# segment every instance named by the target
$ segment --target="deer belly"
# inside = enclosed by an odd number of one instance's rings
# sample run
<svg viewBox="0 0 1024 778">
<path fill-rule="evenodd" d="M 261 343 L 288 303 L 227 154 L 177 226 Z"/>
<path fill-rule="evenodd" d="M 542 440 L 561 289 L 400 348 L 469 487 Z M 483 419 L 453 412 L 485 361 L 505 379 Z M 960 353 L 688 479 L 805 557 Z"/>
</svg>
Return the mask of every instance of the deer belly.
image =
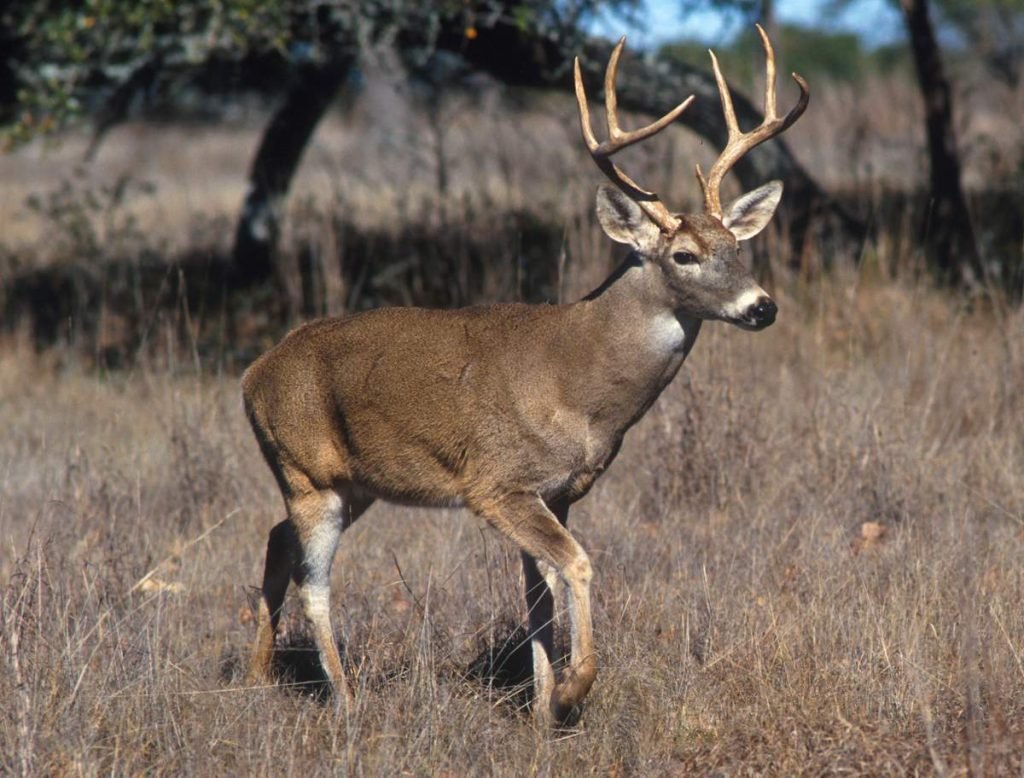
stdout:
<svg viewBox="0 0 1024 778">
<path fill-rule="evenodd" d="M 390 434 L 374 441 L 375 445 L 358 446 L 351 459 L 353 481 L 377 498 L 397 503 L 428 507 L 454 507 L 461 504 L 461 473 L 464 462 L 459 447 L 445 447 L 429 441 Z"/>
<path fill-rule="evenodd" d="M 567 497 L 577 499 L 585 495 L 614 458 L 619 446 L 617 441 L 586 435 L 564 439 L 561 445 L 552 450 L 548 465 L 554 465 L 538 492 L 546 499 L 557 497 Z"/>
</svg>

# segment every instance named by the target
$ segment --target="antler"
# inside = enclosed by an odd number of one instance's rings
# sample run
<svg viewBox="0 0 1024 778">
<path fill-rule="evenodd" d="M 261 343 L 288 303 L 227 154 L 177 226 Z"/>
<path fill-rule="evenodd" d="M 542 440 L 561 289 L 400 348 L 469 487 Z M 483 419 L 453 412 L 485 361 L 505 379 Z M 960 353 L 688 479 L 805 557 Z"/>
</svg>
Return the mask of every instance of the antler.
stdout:
<svg viewBox="0 0 1024 778">
<path fill-rule="evenodd" d="M 727 145 L 713 165 L 706 180 L 698 164 L 695 170 L 703 192 L 705 212 L 721 219 L 723 214 L 720 198 L 720 188 L 723 178 L 739 159 L 759 144 L 785 131 L 803 114 L 809 102 L 809 88 L 807 82 L 795 72 L 791 74 L 800 89 L 800 96 L 796 104 L 782 120 L 777 116 L 775 87 L 776 77 L 774 51 L 764 30 L 758 23 L 757 27 L 766 55 L 766 75 L 764 119 L 761 125 L 748 133 L 740 132 L 729 88 L 722 74 L 715 54 L 709 51 L 722 103 L 724 116 L 728 131 Z"/>
<path fill-rule="evenodd" d="M 639 129 L 627 132 L 620 129 L 617 114 L 616 79 L 620 56 L 627 39 L 623 36 L 613 50 L 605 74 L 605 104 L 609 139 L 602 143 L 598 142 L 593 132 L 578 56 L 574 63 L 575 90 L 579 110 L 581 130 L 588 149 L 596 164 L 609 179 L 635 201 L 660 228 L 663 232 L 671 234 L 678 228 L 679 220 L 671 214 L 655 193 L 643 189 L 611 161 L 610 157 L 621 149 L 655 135 L 678 118 L 694 99 L 692 95 L 664 116 L 651 124 Z"/>
</svg>

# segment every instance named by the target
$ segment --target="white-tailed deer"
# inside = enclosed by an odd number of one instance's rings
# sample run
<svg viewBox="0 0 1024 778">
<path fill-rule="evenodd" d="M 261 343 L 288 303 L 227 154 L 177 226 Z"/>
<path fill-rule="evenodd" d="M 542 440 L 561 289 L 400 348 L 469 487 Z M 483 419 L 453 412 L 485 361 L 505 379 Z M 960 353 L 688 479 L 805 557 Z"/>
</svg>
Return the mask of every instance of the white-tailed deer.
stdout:
<svg viewBox="0 0 1024 778">
<path fill-rule="evenodd" d="M 718 194 L 723 177 L 743 154 L 794 124 L 808 104 L 808 86 L 798 75 L 799 102 L 783 119 L 776 115 L 774 54 L 766 34 L 758 27 L 767 57 L 764 122 L 748 134 L 739 130 L 727 84 L 711 54 L 729 133 L 727 146 L 706 176 L 696 169 L 704 200 L 703 213 L 675 214 L 623 173 L 610 159 L 613 154 L 664 129 L 688 107 L 693 97 L 648 127 L 626 133 L 618 127 L 615 82 L 624 39 L 613 49 L 604 81 L 609 140 L 598 143 L 593 132 L 577 59 L 574 79 L 583 136 L 594 160 L 615 186 L 601 185 L 597 195 L 597 217 L 608 236 L 633 248 L 623 263 L 598 289 L 577 303 L 557 305 L 498 304 L 453 310 L 390 308 L 312 322 L 296 329 L 250 367 L 242 379 L 246 411 L 263 453 L 283 493 L 288 516 L 270 531 L 250 678 L 265 679 L 270 668 L 279 614 L 290 579 L 296 583 L 326 672 L 338 697 L 351 696 L 332 631 L 329 597 L 332 562 L 341 533 L 377 499 L 422 506 L 466 506 L 518 546 L 522 554 L 534 668 L 534 709 L 541 722 L 562 722 L 586 695 L 596 676 L 589 589 L 592 572 L 588 556 L 566 528 L 569 507 L 586 494 L 615 457 L 626 431 L 642 416 L 676 374 L 693 345 L 704 320 L 721 320 L 755 331 L 773 324 L 778 308 L 739 260 L 738 244 L 766 227 L 781 197 L 782 184 L 772 181 L 723 208 Z M 560 680 L 553 671 L 554 584 L 566 585 L 571 626 L 571 658 Z"/>
</svg>

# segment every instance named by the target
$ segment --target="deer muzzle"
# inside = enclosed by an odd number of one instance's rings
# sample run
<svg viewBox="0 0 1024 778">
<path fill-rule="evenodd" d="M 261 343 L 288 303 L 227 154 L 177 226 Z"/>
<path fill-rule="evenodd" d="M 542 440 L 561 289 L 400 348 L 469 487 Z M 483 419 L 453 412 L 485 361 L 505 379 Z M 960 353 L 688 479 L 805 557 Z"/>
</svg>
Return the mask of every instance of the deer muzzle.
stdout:
<svg viewBox="0 0 1024 778">
<path fill-rule="evenodd" d="M 758 286 L 754 286 L 739 295 L 735 301 L 724 306 L 721 319 L 747 330 L 761 330 L 774 323 L 778 310 L 776 303 L 765 291 Z"/>
<path fill-rule="evenodd" d="M 771 298 L 763 297 L 750 307 L 744 317 L 754 329 L 762 329 L 768 327 L 775 321 L 778 310 L 777 304 Z"/>
</svg>

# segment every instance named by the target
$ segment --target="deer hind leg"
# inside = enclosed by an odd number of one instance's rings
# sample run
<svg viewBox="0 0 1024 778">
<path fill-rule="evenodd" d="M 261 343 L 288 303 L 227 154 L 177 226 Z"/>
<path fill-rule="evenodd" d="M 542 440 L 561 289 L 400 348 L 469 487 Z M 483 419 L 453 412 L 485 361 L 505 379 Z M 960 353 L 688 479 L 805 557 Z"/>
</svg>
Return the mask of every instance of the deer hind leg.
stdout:
<svg viewBox="0 0 1024 778">
<path fill-rule="evenodd" d="M 585 697 L 596 676 L 596 658 L 594 654 L 589 589 L 592 572 L 589 560 L 585 552 L 537 495 L 513 494 L 473 506 L 482 517 L 517 544 L 521 550 L 537 561 L 553 566 L 569 590 L 569 610 L 572 628 L 571 662 L 561 681 L 555 684 L 548 697 L 542 697 L 544 678 L 536 679 L 535 712 L 539 721 L 565 722 Z"/>
<path fill-rule="evenodd" d="M 271 532 L 268 548 L 263 590 L 258 617 L 256 645 L 249 678 L 265 679 L 268 674 L 280 611 L 290 576 L 298 586 L 304 613 L 310 623 L 322 666 L 335 693 L 347 701 L 351 699 L 340 657 L 334 638 L 330 615 L 330 573 L 340 534 L 367 509 L 373 500 L 360 494 L 344 493 L 344 497 L 331 490 L 324 490 L 289 499 L 289 518 L 276 526 Z"/>
<path fill-rule="evenodd" d="M 292 577 L 298 587 L 305 616 L 310 622 L 321 663 L 336 696 L 348 704 L 352 698 L 335 640 L 330 614 L 330 574 L 340 535 L 349 526 L 371 505 L 374 499 L 351 491 L 323 490 L 294 501 L 291 510 L 299 551 L 292 569 Z"/>
<path fill-rule="evenodd" d="M 298 552 L 292 571 L 292 576 L 298 588 L 303 611 L 310 624 L 322 667 L 335 694 L 340 699 L 351 700 L 351 692 L 346 682 L 340 656 L 335 641 L 330 612 L 330 577 L 335 553 L 343 527 L 344 504 L 337 494 L 330 492 L 316 492 L 293 502 L 290 509 L 296 532 Z"/>
</svg>

